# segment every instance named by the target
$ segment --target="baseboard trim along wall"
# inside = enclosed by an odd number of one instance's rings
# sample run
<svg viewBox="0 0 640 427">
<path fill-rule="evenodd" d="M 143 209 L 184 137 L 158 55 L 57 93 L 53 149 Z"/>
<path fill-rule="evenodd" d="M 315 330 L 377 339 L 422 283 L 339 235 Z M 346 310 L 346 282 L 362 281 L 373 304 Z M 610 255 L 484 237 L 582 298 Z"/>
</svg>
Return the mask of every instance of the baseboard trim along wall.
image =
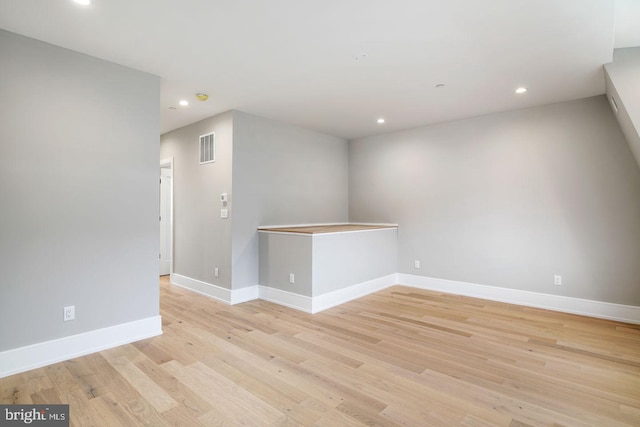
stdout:
<svg viewBox="0 0 640 427">
<path fill-rule="evenodd" d="M 290 292 L 274 288 L 263 286 L 259 286 L 259 298 L 266 301 L 274 303 L 291 308 L 308 313 L 313 313 L 313 300 L 311 297 L 297 294 Z"/>
<path fill-rule="evenodd" d="M 640 324 L 640 307 L 555 295 L 532 292 L 463 282 L 405 274 L 398 274 L 398 284 L 422 289 L 485 299 L 495 301 L 562 312 L 631 323 Z"/>
<path fill-rule="evenodd" d="M 353 285 L 346 288 L 327 293 L 322 295 L 311 297 L 301 295 L 265 286 L 259 286 L 259 298 L 271 302 L 291 308 L 313 314 L 373 293 L 387 288 L 397 283 L 396 278 L 396 273 L 369 281 Z"/>
<path fill-rule="evenodd" d="M 397 274 L 393 274 L 357 284 L 341 289 L 321 295 L 312 298 L 312 313 L 316 313 L 370 294 L 385 289 L 398 283 L 397 280 Z"/>
<path fill-rule="evenodd" d="M 242 288 L 231 290 L 231 299 L 230 303 L 232 305 L 241 303 L 257 299 L 259 299 L 259 285 L 254 285 L 246 287 Z"/>
<path fill-rule="evenodd" d="M 155 336 L 162 334 L 161 323 L 161 316 L 152 317 L 83 333 L 0 352 L 0 378 L 82 356 Z"/>
<path fill-rule="evenodd" d="M 215 299 L 231 305 L 231 290 L 215 285 L 195 279 L 177 274 L 173 273 L 170 277 L 171 284 L 188 289 L 192 291 Z"/>
<path fill-rule="evenodd" d="M 232 290 L 215 285 L 185 276 L 177 274 L 171 274 L 170 279 L 171 284 L 175 285 L 212 298 L 231 305 L 257 299 L 259 298 L 259 289 L 257 285 Z"/>
<path fill-rule="evenodd" d="M 317 313 L 330 308 L 387 288 L 394 285 L 399 285 L 508 303 L 557 311 L 636 324 L 640 324 L 640 307 L 555 295 L 532 292 L 464 282 L 398 273 L 350 286 L 349 287 L 314 297 L 305 296 L 269 287 L 255 285 L 233 291 L 175 274 L 171 278 L 172 283 L 229 304 L 236 304 L 259 298 L 264 300 L 309 313 Z"/>
</svg>

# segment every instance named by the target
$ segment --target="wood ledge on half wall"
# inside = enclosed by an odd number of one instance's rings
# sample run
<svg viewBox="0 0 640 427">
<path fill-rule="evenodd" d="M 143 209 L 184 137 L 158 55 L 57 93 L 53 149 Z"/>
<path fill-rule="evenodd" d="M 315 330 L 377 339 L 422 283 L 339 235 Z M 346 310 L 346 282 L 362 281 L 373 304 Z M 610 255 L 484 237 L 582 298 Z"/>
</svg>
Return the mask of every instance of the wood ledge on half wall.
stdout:
<svg viewBox="0 0 640 427">
<path fill-rule="evenodd" d="M 334 233 L 372 230 L 393 228 L 397 228 L 398 224 L 377 224 L 355 223 L 343 223 L 339 224 L 324 224 L 284 226 L 267 226 L 259 227 L 257 231 L 265 232 L 307 234 L 313 234 Z"/>
</svg>

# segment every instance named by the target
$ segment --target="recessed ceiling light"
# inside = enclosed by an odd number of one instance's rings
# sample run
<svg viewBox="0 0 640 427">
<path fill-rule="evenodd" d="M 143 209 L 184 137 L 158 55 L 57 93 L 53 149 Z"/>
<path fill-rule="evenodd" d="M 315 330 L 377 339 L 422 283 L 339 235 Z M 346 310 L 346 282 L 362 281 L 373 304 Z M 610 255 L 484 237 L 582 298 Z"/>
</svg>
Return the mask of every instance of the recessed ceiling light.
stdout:
<svg viewBox="0 0 640 427">
<path fill-rule="evenodd" d="M 196 93 L 196 98 L 200 101 L 204 102 L 205 100 L 206 102 L 209 96 L 205 93 L 203 93 L 199 92 L 201 93 Z"/>
<path fill-rule="evenodd" d="M 445 86 L 445 84 L 441 83 L 437 84 L 436 84 L 435 88 L 444 88 Z"/>
<path fill-rule="evenodd" d="M 527 92 L 527 88 L 523 87 L 520 87 L 515 90 L 515 93 L 519 94 L 523 94 L 523 93 Z"/>
<path fill-rule="evenodd" d="M 79 5 L 86 6 L 90 5 L 91 4 L 91 0 L 74 0 L 75 3 Z"/>
<path fill-rule="evenodd" d="M 383 124 L 385 123 L 385 119 L 383 118 L 378 118 L 377 121 L 378 124 Z"/>
<path fill-rule="evenodd" d="M 176 107 L 170 106 L 169 109 L 172 110 L 176 110 Z"/>
<path fill-rule="evenodd" d="M 180 100 L 179 103 L 181 106 L 188 106 L 189 104 L 190 103 L 186 100 Z"/>
</svg>

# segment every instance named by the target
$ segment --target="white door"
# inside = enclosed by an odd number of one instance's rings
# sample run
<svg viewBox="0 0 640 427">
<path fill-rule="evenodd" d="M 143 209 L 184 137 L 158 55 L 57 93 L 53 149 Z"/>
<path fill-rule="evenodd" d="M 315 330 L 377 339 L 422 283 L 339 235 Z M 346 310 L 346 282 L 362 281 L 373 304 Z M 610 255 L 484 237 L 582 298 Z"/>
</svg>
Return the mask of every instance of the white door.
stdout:
<svg viewBox="0 0 640 427">
<path fill-rule="evenodd" d="M 160 168 L 161 173 L 160 184 L 160 252 L 159 275 L 167 275 L 171 273 L 172 247 L 171 207 L 172 195 L 172 172 L 171 168 Z"/>
</svg>

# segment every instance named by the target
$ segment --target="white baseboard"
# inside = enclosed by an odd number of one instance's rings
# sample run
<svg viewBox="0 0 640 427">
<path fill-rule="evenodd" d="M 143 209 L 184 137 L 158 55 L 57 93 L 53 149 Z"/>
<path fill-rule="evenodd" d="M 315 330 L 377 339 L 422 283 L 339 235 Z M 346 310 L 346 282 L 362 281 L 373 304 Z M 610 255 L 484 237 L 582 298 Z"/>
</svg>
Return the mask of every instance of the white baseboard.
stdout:
<svg viewBox="0 0 640 427">
<path fill-rule="evenodd" d="M 259 287 L 256 285 L 233 290 L 229 289 L 178 274 L 171 274 L 170 281 L 172 284 L 215 299 L 230 305 L 241 303 L 259 298 Z"/>
<path fill-rule="evenodd" d="M 313 297 L 305 296 L 265 286 L 259 286 L 259 298 L 271 302 L 291 308 L 313 314 L 373 293 L 384 289 L 397 283 L 397 276 L 395 273 L 390 275 L 350 286 L 346 288 Z"/>
<path fill-rule="evenodd" d="M 152 317 L 70 336 L 0 352 L 0 378 L 67 360 L 162 334 L 160 315 Z"/>
<path fill-rule="evenodd" d="M 398 284 L 428 290 L 480 298 L 490 300 L 569 313 L 613 320 L 636 324 L 640 324 L 640 307 L 555 295 L 526 291 L 441 279 L 405 274 L 398 274 Z"/>
<path fill-rule="evenodd" d="M 259 297 L 260 299 L 274 303 L 305 312 L 312 313 L 313 307 L 313 302 L 311 297 L 301 295 L 278 289 L 265 286 L 259 286 Z"/>
<path fill-rule="evenodd" d="M 185 288 L 192 291 L 215 299 L 231 305 L 231 290 L 215 285 L 185 276 L 183 276 L 175 273 L 171 275 L 170 280 L 171 284 Z"/>
<path fill-rule="evenodd" d="M 357 284 L 325 294 L 312 297 L 312 313 L 316 313 L 370 294 L 387 288 L 398 283 L 397 278 L 397 274 L 393 274 Z"/>
<path fill-rule="evenodd" d="M 259 285 L 255 285 L 237 289 L 231 290 L 231 299 L 230 303 L 232 305 L 254 300 L 259 298 Z"/>
<path fill-rule="evenodd" d="M 316 313 L 384 289 L 395 284 L 417 288 L 467 296 L 520 305 L 631 323 L 640 324 L 640 307 L 555 295 L 532 292 L 450 280 L 398 273 L 354 285 L 344 289 L 313 297 L 305 296 L 264 286 L 251 286 L 233 291 L 176 274 L 172 275 L 172 283 L 230 304 L 235 304 L 259 298 L 268 301 L 309 313 Z"/>
</svg>

